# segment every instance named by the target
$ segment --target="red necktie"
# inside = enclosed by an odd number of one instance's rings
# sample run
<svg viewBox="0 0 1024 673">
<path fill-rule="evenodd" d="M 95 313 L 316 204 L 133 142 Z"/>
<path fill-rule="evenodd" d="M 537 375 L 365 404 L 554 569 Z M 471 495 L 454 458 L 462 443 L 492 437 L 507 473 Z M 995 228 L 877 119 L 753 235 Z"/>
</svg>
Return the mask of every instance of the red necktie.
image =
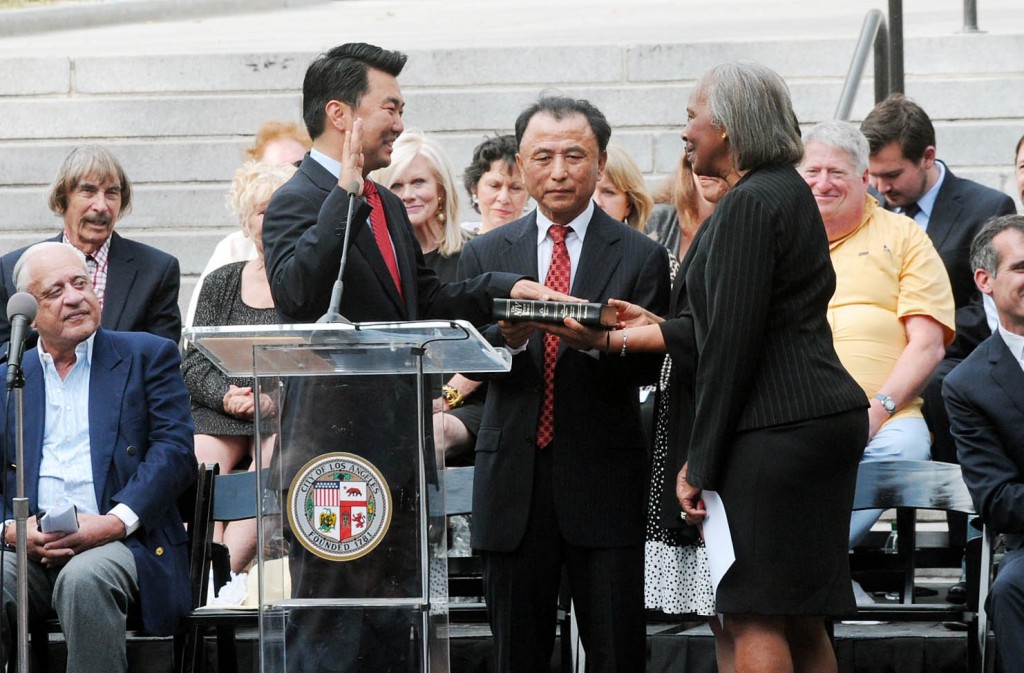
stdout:
<svg viewBox="0 0 1024 673">
<path fill-rule="evenodd" d="M 388 230 L 381 199 L 375 184 L 370 179 L 364 179 L 364 194 L 371 208 L 370 221 L 375 240 L 397 289 L 399 296 L 404 298 L 398 267 L 393 247 L 389 237 Z"/>
<path fill-rule="evenodd" d="M 544 333 L 544 389 L 537 433 L 537 447 L 544 448 L 551 442 L 554 432 L 554 378 L 560 338 L 553 335 Z M 568 294 L 570 287 L 571 264 L 564 238 L 573 228 L 559 225 L 552 225 L 548 230 L 548 234 L 554 242 L 551 261 L 545 280 L 545 285 L 553 290 Z"/>
</svg>

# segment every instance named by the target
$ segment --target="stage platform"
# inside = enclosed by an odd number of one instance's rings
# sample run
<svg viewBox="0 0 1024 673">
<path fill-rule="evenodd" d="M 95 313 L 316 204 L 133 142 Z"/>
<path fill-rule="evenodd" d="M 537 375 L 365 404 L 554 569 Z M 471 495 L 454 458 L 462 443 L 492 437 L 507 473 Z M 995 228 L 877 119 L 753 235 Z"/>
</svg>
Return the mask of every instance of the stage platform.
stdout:
<svg viewBox="0 0 1024 673">
<path fill-rule="evenodd" d="M 962 673 L 966 670 L 966 632 L 951 630 L 941 624 L 883 624 L 841 623 L 835 627 L 840 673 Z M 716 673 L 713 635 L 705 623 L 651 623 L 648 627 L 648 660 L 646 673 Z M 458 625 L 451 643 L 451 673 L 490 673 L 490 635 L 488 627 L 482 624 Z M 166 638 L 134 638 L 129 639 L 129 669 L 139 673 L 174 673 L 171 640 Z M 240 673 L 256 673 L 256 635 L 253 630 L 239 633 L 239 657 Z M 60 635 L 51 635 L 50 670 L 63 670 L 66 654 Z M 207 672 L 217 673 L 216 653 L 212 636 L 207 641 Z M 550 673 L 560 673 L 556 644 L 555 658 Z"/>
</svg>

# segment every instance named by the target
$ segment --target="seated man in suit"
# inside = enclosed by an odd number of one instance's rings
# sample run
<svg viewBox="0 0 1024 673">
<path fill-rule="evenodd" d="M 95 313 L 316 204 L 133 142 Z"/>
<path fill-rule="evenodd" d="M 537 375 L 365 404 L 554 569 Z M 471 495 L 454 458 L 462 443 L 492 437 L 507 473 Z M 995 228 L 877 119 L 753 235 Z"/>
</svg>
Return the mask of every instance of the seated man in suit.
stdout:
<svg viewBox="0 0 1024 673">
<path fill-rule="evenodd" d="M 100 310 L 83 254 L 66 243 L 44 242 L 28 248 L 13 271 L 17 289 L 35 296 L 39 308 L 34 323 L 39 335 L 38 348 L 24 352 L 25 464 L 15 467 L 15 419 L 12 404 L 2 422 L 6 440 L 6 475 L 2 609 L 0 613 L 0 660 L 6 662 L 14 639 L 17 591 L 16 548 L 25 544 L 28 556 L 29 614 L 34 621 L 56 613 L 67 641 L 67 671 L 127 672 L 125 631 L 128 614 L 140 616 L 142 629 L 154 635 L 172 635 L 190 606 L 187 537 L 175 502 L 196 476 L 191 415 L 176 344 L 148 334 L 113 332 L 100 329 Z M 78 531 L 41 533 L 37 527 L 39 512 L 71 504 L 77 508 Z M 30 514 L 25 539 L 18 537 L 11 504 L 16 491 L 16 469 L 23 469 Z"/>
<path fill-rule="evenodd" d="M 150 246 L 123 238 L 113 230 L 117 222 L 131 207 L 132 187 L 118 159 L 106 148 L 98 146 L 81 146 L 72 150 L 65 159 L 51 188 L 49 208 L 63 219 L 63 232 L 51 240 L 72 244 L 86 256 L 90 279 L 102 312 L 102 327 L 111 330 L 149 332 L 178 342 L 181 330 L 181 318 L 178 303 L 180 273 L 178 259 Z M 0 305 L 4 306 L 15 291 L 13 268 L 27 248 L 21 248 L 0 256 Z M 6 360 L 11 327 L 4 310 L 0 316 L 0 361 Z M 33 334 L 29 346 L 36 341 Z"/>
<path fill-rule="evenodd" d="M 644 532 L 647 468 L 646 442 L 639 410 L 638 386 L 655 381 L 663 357 L 655 354 L 627 354 L 627 343 L 613 353 L 574 350 L 546 330 L 560 326 L 500 322 L 483 333 L 493 344 L 514 349 L 512 371 L 491 378 L 476 446 L 472 546 L 483 553 L 485 593 L 498 673 L 547 670 L 554 644 L 556 605 L 562 571 L 566 570 L 589 669 L 596 673 L 631 672 L 644 670 Z M 587 101 L 553 96 L 542 98 L 519 115 L 515 125 L 519 152 L 516 158 L 537 211 L 471 241 L 463 250 L 458 273 L 465 279 L 484 272 L 539 274 L 551 288 L 598 303 L 617 297 L 663 315 L 669 304 L 668 256 L 663 246 L 606 215 L 590 198 L 604 166 L 611 129 L 603 114 Z"/>
<path fill-rule="evenodd" d="M 985 224 L 972 244 L 971 257 L 979 290 L 994 300 L 999 321 L 996 332 L 979 346 L 945 378 L 943 394 L 965 481 L 971 493 L 976 510 L 993 530 L 1004 534 L 1007 549 L 986 605 L 995 632 L 999 654 L 1009 670 L 1024 660 L 1024 535 L 1024 216 L 994 217 Z"/>
<path fill-rule="evenodd" d="M 831 121 L 814 126 L 805 136 L 805 154 L 799 169 L 812 191 L 824 221 L 837 287 L 827 309 L 835 348 L 844 366 L 861 386 L 870 403 L 868 440 L 863 461 L 929 459 L 931 437 L 922 415 L 920 394 L 953 337 L 954 318 L 953 297 L 940 257 L 924 232 L 909 218 L 883 210 L 868 192 L 868 144 L 861 131 L 847 122 Z M 881 510 L 853 511 L 850 534 L 851 547 L 864 537 L 881 514 Z"/>
</svg>

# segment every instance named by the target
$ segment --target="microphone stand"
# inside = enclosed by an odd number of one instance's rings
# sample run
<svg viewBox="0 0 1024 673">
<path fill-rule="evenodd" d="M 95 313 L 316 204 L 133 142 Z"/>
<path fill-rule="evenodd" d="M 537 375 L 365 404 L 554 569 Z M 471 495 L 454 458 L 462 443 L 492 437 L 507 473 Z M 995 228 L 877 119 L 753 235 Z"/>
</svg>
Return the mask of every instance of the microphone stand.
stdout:
<svg viewBox="0 0 1024 673">
<path fill-rule="evenodd" d="M 12 364 L 8 366 L 16 368 L 14 380 L 8 387 L 9 393 L 13 393 L 15 398 L 16 496 L 12 501 L 16 524 L 17 596 L 17 633 L 18 673 L 29 673 L 30 659 L 28 626 L 29 616 L 27 536 L 28 500 L 25 496 L 24 406 L 23 399 L 24 376 L 19 365 Z"/>
<path fill-rule="evenodd" d="M 344 287 L 343 275 L 346 268 L 353 212 L 356 207 L 356 202 L 358 185 L 352 185 L 356 188 L 349 190 L 349 200 L 345 223 L 345 231 L 343 237 L 343 246 L 337 279 L 334 283 L 329 306 L 327 312 L 317 320 L 317 323 L 334 323 L 353 324 L 349 320 L 340 314 L 339 310 Z"/>
</svg>

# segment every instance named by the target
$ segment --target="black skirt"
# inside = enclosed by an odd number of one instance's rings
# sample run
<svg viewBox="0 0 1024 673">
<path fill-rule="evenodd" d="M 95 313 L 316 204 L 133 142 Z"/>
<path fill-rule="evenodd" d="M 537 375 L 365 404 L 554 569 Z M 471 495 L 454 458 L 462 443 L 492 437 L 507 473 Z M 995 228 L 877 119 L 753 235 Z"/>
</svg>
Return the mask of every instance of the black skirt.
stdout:
<svg viewBox="0 0 1024 673">
<path fill-rule="evenodd" d="M 719 585 L 716 600 L 717 611 L 726 614 L 791 615 L 795 616 L 842 615 L 855 611 L 848 557 L 848 536 L 858 465 L 866 444 L 868 425 L 865 410 L 859 409 L 826 417 L 738 433 L 729 453 L 720 492 L 727 514 L 737 559 Z"/>
</svg>

